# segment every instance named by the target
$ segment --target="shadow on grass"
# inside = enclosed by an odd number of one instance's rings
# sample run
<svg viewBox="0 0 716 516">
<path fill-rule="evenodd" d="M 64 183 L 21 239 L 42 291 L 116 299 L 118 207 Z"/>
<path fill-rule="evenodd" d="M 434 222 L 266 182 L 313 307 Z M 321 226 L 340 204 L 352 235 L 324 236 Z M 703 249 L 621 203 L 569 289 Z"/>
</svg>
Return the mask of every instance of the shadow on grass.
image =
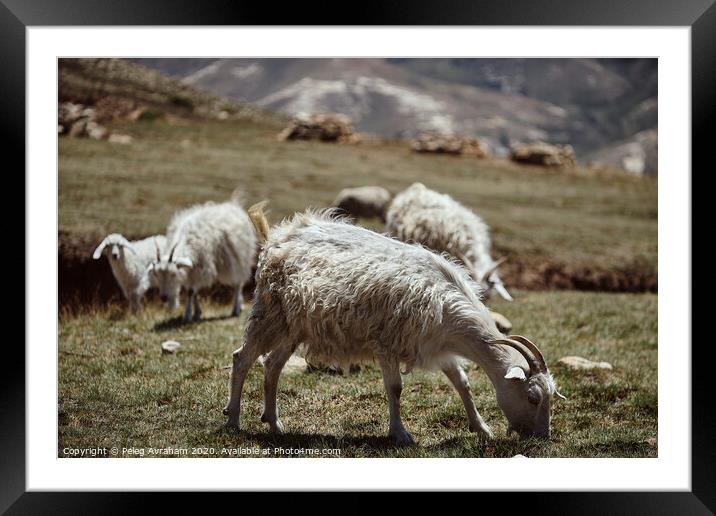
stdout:
<svg viewBox="0 0 716 516">
<path fill-rule="evenodd" d="M 156 323 L 153 327 L 153 331 L 158 332 L 162 332 L 179 329 L 180 328 L 189 328 L 198 326 L 202 323 L 216 321 L 226 320 L 234 318 L 238 320 L 239 316 L 230 315 L 224 315 L 205 317 L 197 321 L 192 321 L 184 322 L 181 316 L 179 316 L 163 321 Z"/>
<path fill-rule="evenodd" d="M 385 436 L 362 436 L 344 435 L 340 437 L 327 434 L 311 434 L 296 432 L 286 432 L 282 434 L 272 433 L 268 431 L 262 432 L 243 430 L 222 426 L 216 431 L 220 434 L 245 437 L 252 440 L 264 447 L 301 448 L 309 449 L 322 448 L 363 448 L 373 451 L 397 450 L 401 447 L 395 445 L 391 438 Z"/>
<path fill-rule="evenodd" d="M 216 432 L 226 436 L 241 437 L 268 448 L 339 449 L 352 449 L 352 453 L 365 457 L 390 455 L 390 451 L 400 456 L 413 450 L 429 456 L 462 458 L 463 457 L 497 457 L 508 458 L 520 454 L 530 456 L 530 452 L 537 452 L 545 443 L 531 440 L 522 441 L 516 438 L 496 438 L 489 441 L 482 441 L 474 434 L 453 437 L 432 445 L 421 445 L 419 439 L 416 445 L 402 446 L 396 445 L 389 436 L 363 435 L 346 435 L 338 436 L 327 434 L 310 434 L 298 432 L 288 432 L 281 434 L 243 430 L 222 426 Z"/>
</svg>

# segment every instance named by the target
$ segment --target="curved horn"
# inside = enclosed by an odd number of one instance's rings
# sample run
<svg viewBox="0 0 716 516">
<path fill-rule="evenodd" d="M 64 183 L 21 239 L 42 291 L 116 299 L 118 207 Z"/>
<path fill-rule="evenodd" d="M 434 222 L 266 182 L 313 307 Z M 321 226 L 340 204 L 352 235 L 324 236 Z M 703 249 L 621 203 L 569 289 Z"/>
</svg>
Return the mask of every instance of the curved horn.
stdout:
<svg viewBox="0 0 716 516">
<path fill-rule="evenodd" d="M 548 368 L 547 367 L 546 362 L 541 352 L 537 346 L 532 342 L 524 336 L 516 335 L 510 335 L 509 338 L 520 342 L 526 346 L 534 355 L 540 363 L 541 365 L 542 372 L 546 372 Z"/>
<path fill-rule="evenodd" d="M 102 253 L 104 249 L 108 244 L 110 239 L 110 237 L 105 237 L 103 240 L 95 250 L 93 254 L 93 259 L 97 260 L 98 259 L 100 258 Z"/>
<path fill-rule="evenodd" d="M 490 275 L 497 270 L 498 267 L 508 259 L 507 256 L 503 256 L 496 261 L 494 263 L 487 271 L 483 273 L 480 279 L 480 283 L 487 281 Z"/>
<path fill-rule="evenodd" d="M 495 344 L 503 344 L 517 350 L 526 360 L 530 368 L 530 373 L 531 375 L 543 372 L 541 369 L 541 364 L 534 354 L 530 350 L 530 349 L 520 342 L 509 338 L 507 339 L 496 339 L 489 342 Z"/>
</svg>

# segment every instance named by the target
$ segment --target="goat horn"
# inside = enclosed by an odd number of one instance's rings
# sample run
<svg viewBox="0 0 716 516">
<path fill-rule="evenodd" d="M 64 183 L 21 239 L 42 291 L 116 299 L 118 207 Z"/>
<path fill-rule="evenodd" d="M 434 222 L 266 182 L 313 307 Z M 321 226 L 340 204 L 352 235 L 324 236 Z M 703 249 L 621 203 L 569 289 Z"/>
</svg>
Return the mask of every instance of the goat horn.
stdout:
<svg viewBox="0 0 716 516">
<path fill-rule="evenodd" d="M 492 273 L 496 271 L 498 267 L 508 259 L 506 256 L 502 256 L 504 257 L 499 258 L 487 271 L 483 273 L 481 279 L 480 277 L 480 282 L 482 283 L 486 281 Z"/>
<path fill-rule="evenodd" d="M 520 342 L 507 338 L 509 339 L 495 339 L 490 342 L 494 344 L 503 344 L 517 350 L 526 360 L 530 368 L 531 375 L 541 372 L 541 367 L 539 361 L 530 350 L 530 349 Z"/>
<path fill-rule="evenodd" d="M 509 338 L 520 342 L 526 346 L 535 356 L 541 364 L 541 371 L 546 372 L 548 368 L 547 367 L 546 362 L 541 352 L 537 346 L 532 342 L 524 336 L 516 335 L 510 335 Z"/>
<path fill-rule="evenodd" d="M 170 263 L 172 260 L 174 251 L 178 244 L 178 242 L 177 241 L 171 249 L 168 260 Z"/>
<path fill-rule="evenodd" d="M 161 261 L 160 249 L 156 238 L 154 238 L 154 242 L 156 250 L 156 255 L 157 261 Z"/>
</svg>

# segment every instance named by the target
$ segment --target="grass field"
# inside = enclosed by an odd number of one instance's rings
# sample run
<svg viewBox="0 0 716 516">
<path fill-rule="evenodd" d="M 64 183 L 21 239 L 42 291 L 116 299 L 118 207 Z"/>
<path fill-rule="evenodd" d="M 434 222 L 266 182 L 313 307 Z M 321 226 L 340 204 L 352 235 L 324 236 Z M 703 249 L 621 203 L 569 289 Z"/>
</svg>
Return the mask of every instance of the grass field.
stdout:
<svg viewBox="0 0 716 516">
<path fill-rule="evenodd" d="M 476 210 L 491 226 L 496 249 L 527 265 L 553 262 L 607 269 L 637 268 L 655 274 L 657 251 L 657 185 L 655 180 L 631 177 L 623 173 L 598 173 L 581 169 L 569 172 L 514 165 L 505 160 L 485 160 L 413 154 L 405 143 L 368 143 L 353 146 L 324 144 L 316 142 L 277 142 L 274 138 L 280 127 L 272 124 L 236 121 L 193 121 L 181 120 L 118 124 L 111 128 L 135 136 L 131 146 L 60 137 L 59 154 L 59 230 L 74 233 L 106 233 L 115 231 L 136 237 L 163 232 L 174 210 L 194 202 L 226 199 L 235 187 L 243 188 L 248 203 L 270 198 L 273 222 L 309 206 L 327 207 L 342 187 L 378 183 L 395 193 L 417 180 L 448 194 Z"/>
<path fill-rule="evenodd" d="M 378 366 L 370 365 L 346 377 L 317 372 L 284 375 L 279 385 L 279 410 L 287 433 L 273 436 L 259 420 L 262 400 L 262 369 L 258 363 L 250 373 L 245 389 L 240 433 L 223 427 L 231 353 L 240 343 L 246 309 L 240 320 L 224 318 L 229 306 L 208 306 L 206 322 L 177 327 L 170 315 L 153 306 L 140 317 L 124 316 L 120 307 L 60 321 L 59 457 L 64 447 L 213 448 L 214 452 L 201 455 L 220 457 L 222 447 L 340 449 L 340 457 L 509 457 L 518 453 L 532 457 L 656 457 L 657 417 L 657 299 L 653 294 L 548 293 L 522 293 L 512 305 L 496 303 L 496 307 L 511 318 L 518 332 L 530 336 L 540 345 L 566 399 L 553 407 L 553 440 L 547 441 L 506 438 L 506 420 L 498 408 L 487 376 L 474 366 L 468 370 L 478 408 L 496 433 L 496 440 L 484 444 L 469 432 L 461 401 L 441 373 L 417 372 L 404 377 L 403 409 L 405 425 L 418 441 L 418 447 L 396 449 L 387 438 L 387 403 Z M 574 372 L 555 365 L 558 358 L 572 354 L 612 362 L 612 372 Z M 174 338 L 184 345 L 176 355 L 161 355 L 160 342 Z"/>
<path fill-rule="evenodd" d="M 403 399 L 405 424 L 420 445 L 396 450 L 387 439 L 387 407 L 379 371 L 373 365 L 345 378 L 320 372 L 286 375 L 280 382 L 279 405 L 287 435 L 269 435 L 259 421 L 262 399 L 260 365 L 252 371 L 245 389 L 241 433 L 223 428 L 231 352 L 240 345 L 245 313 L 240 320 L 223 318 L 230 308 L 205 301 L 205 322 L 181 326 L 157 305 L 151 305 L 137 317 L 126 315 L 119 304 L 81 306 L 61 311 L 59 322 L 59 456 L 65 447 L 213 447 L 208 456 L 221 456 L 221 447 L 339 448 L 341 457 L 508 457 L 519 453 L 532 457 L 652 457 L 657 455 L 657 297 L 653 294 L 615 294 L 566 291 L 537 292 L 516 289 L 516 302 L 494 306 L 513 321 L 515 332 L 528 336 L 542 348 L 567 401 L 554 404 L 552 441 L 522 440 L 505 436 L 506 420 L 498 408 L 486 376 L 474 366 L 469 372 L 478 407 L 498 438 L 483 444 L 470 434 L 459 398 L 441 374 L 418 371 L 406 377 Z M 244 190 L 247 203 L 269 198 L 272 222 L 309 206 L 326 207 L 342 187 L 379 183 L 395 192 L 417 180 L 451 195 L 479 212 L 491 226 L 495 248 L 529 271 L 550 263 L 657 276 L 657 181 L 583 169 L 563 171 L 517 166 L 503 160 L 482 160 L 412 154 L 403 142 L 369 142 L 354 146 L 275 141 L 279 127 L 271 123 L 171 119 L 111 125 L 111 129 L 134 136 L 131 145 L 62 137 L 59 142 L 59 228 L 62 234 L 91 237 L 116 231 L 131 237 L 163 232 L 172 212 L 188 203 L 226 199 L 237 185 Z M 612 372 L 573 372 L 554 365 L 564 355 L 577 355 L 614 364 Z M 171 338 L 184 344 L 178 355 L 161 355 L 160 343 Z M 377 222 L 360 221 L 377 229 Z"/>
</svg>

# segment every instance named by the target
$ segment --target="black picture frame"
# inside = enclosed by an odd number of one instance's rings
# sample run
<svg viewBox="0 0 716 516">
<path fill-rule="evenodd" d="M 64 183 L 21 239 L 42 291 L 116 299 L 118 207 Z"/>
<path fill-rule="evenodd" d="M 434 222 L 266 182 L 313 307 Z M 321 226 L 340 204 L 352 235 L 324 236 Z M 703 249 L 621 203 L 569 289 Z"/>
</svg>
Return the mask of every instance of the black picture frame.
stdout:
<svg viewBox="0 0 716 516">
<path fill-rule="evenodd" d="M 27 26 L 195 25 L 426 25 L 673 26 L 691 26 L 692 63 L 692 168 L 705 168 L 710 156 L 708 123 L 716 116 L 716 7 L 713 0 L 611 0 L 593 1 L 577 0 L 449 1 L 415 2 L 405 1 L 363 2 L 351 13 L 340 2 L 282 3 L 278 9 L 275 4 L 242 1 L 144 0 L 105 1 L 89 0 L 0 0 L 0 61 L 2 65 L 0 105 L 2 136 L 6 157 L 14 155 L 17 168 L 24 167 L 26 31 Z M 716 420 L 710 371 L 711 342 L 692 346 L 692 492 L 510 493 L 510 507 L 539 512 L 593 514 L 713 514 L 716 509 L 716 448 L 711 434 Z M 193 508 L 186 494 L 25 492 L 25 354 L 17 344 L 7 341 L 3 356 L 2 392 L 0 403 L 4 423 L 0 427 L 0 510 L 10 514 L 121 514 L 146 508 L 162 496 L 163 511 L 190 513 Z M 313 512 L 339 507 L 341 511 L 354 513 L 372 510 L 374 503 L 354 493 L 307 507 Z M 484 506 L 500 494 L 464 494 L 465 503 Z M 402 512 L 423 503 L 420 495 L 402 499 Z M 237 502 L 239 495 L 214 493 L 213 501 Z M 289 499 L 294 511 L 306 495 L 293 493 Z M 691 329 L 684 328 L 684 339 L 691 339 Z"/>
</svg>

